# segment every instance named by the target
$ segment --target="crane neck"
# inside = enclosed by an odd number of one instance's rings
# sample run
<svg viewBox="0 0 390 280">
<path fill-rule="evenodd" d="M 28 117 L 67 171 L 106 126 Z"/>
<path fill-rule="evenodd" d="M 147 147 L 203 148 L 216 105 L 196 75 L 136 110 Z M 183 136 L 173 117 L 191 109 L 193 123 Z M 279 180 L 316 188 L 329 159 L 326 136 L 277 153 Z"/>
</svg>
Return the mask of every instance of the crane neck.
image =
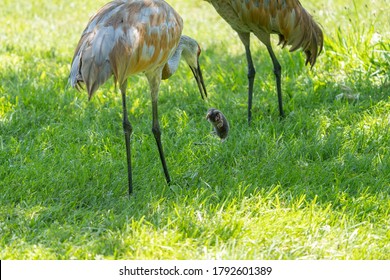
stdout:
<svg viewBox="0 0 390 280">
<path fill-rule="evenodd" d="M 182 54 L 184 46 L 184 45 L 181 39 L 179 43 L 179 44 L 175 51 L 173 55 L 164 66 L 162 73 L 162 79 L 164 80 L 170 78 L 177 70 L 179 66 L 180 61 Z"/>
<path fill-rule="evenodd" d="M 167 79 L 173 75 L 178 69 L 181 58 L 182 58 L 191 66 L 195 67 L 197 63 L 197 56 L 198 46 L 197 42 L 193 39 L 185 35 L 182 35 L 179 43 L 177 48 L 172 56 L 164 66 L 162 75 L 162 79 Z"/>
</svg>

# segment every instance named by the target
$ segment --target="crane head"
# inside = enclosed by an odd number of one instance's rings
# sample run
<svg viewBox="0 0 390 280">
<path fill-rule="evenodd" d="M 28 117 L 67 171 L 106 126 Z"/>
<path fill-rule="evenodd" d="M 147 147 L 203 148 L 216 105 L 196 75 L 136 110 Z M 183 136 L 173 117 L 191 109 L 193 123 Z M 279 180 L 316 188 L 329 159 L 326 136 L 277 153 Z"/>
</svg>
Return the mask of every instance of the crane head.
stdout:
<svg viewBox="0 0 390 280">
<path fill-rule="evenodd" d="M 189 66 L 193 74 L 198 86 L 202 99 L 203 99 L 208 96 L 207 95 L 206 86 L 205 86 L 200 65 L 199 62 L 199 58 L 201 53 L 201 49 L 198 43 L 193 39 L 187 36 L 183 35 L 180 39 L 185 41 L 183 50 L 182 55 L 182 56 L 186 62 Z"/>
</svg>

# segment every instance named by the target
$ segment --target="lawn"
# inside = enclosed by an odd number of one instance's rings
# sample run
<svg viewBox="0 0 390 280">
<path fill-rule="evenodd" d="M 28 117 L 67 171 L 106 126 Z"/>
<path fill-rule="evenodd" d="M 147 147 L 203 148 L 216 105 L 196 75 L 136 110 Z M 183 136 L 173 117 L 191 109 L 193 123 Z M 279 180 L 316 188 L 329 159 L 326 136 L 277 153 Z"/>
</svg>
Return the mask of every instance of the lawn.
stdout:
<svg viewBox="0 0 390 280">
<path fill-rule="evenodd" d="M 112 80 L 102 86 L 90 102 L 86 92 L 79 92 L 66 86 L 74 49 L 89 18 L 106 0 L 84 1 L 2 0 L 0 16 L 0 259 L 390 259 L 390 21 L 388 0 L 346 1 L 337 0 L 301 1 L 323 28 L 325 36 L 324 50 L 313 69 L 304 65 L 304 54 L 276 47 L 277 37 L 273 42 L 275 52 L 282 66 L 282 85 L 286 118 L 280 121 L 271 61 L 265 47 L 253 37 L 251 44 L 256 71 L 252 123 L 247 123 L 247 81 L 245 51 L 238 37 L 207 2 L 199 0 L 172 0 L 168 1 L 183 17 L 185 24 L 184 33 L 196 39 L 202 47 L 201 64 L 209 98 L 202 101 L 190 69 L 183 62 L 176 74 L 162 83 L 159 98 L 159 110 L 163 144 L 172 184 L 166 184 L 151 127 L 152 120 L 151 103 L 147 80 L 142 76 L 130 77 L 128 89 L 129 119 L 133 126 L 132 149 L 134 194 L 129 197 L 127 190 L 126 156 L 122 125 L 121 97 Z M 211 126 L 205 119 L 207 108 L 218 107 L 230 121 L 231 131 L 228 140 L 222 143 L 211 133 Z"/>
</svg>

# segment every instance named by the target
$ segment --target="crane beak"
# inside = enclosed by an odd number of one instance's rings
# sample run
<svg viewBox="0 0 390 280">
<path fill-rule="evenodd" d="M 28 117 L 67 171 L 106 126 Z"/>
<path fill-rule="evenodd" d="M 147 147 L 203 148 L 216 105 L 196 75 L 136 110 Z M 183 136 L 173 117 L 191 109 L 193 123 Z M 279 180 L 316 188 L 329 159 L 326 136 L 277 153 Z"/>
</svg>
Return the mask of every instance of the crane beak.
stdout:
<svg viewBox="0 0 390 280">
<path fill-rule="evenodd" d="M 201 70 L 199 63 L 199 60 L 197 63 L 197 67 L 191 67 L 190 65 L 190 68 L 193 74 L 198 86 L 202 99 L 205 99 L 207 96 L 206 86 L 205 86 Z"/>
</svg>

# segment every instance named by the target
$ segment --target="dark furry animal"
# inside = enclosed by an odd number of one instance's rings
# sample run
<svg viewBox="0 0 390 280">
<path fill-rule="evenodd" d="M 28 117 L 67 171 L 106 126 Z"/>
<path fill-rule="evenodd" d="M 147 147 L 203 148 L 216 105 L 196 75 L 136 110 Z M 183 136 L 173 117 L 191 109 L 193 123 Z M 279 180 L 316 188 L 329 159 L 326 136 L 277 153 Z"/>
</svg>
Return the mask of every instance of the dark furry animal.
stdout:
<svg viewBox="0 0 390 280">
<path fill-rule="evenodd" d="M 212 108 L 208 110 L 206 117 L 207 120 L 213 125 L 214 131 L 221 139 L 222 141 L 226 140 L 227 137 L 229 132 L 229 124 L 225 116 L 224 116 L 222 112 L 214 108 Z"/>
</svg>

